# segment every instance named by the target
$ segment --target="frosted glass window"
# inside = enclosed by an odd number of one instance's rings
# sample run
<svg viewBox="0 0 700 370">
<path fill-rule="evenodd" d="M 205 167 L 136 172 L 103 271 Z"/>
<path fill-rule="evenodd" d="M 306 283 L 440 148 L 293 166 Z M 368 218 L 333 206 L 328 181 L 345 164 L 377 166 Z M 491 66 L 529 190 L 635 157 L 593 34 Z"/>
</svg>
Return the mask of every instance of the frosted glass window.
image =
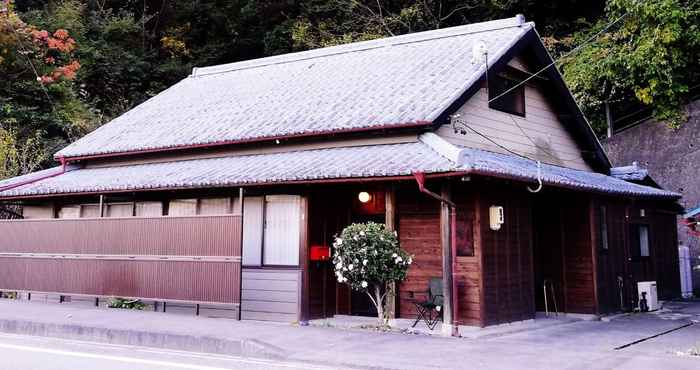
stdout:
<svg viewBox="0 0 700 370">
<path fill-rule="evenodd" d="M 266 265 L 299 265 L 300 228 L 301 224 L 300 213 L 300 196 L 278 195 L 280 196 L 267 196 L 265 200 L 265 215 L 264 236 L 263 263 Z"/>
<path fill-rule="evenodd" d="M 601 206 L 600 209 L 600 248 L 603 250 L 609 250 L 609 245 L 607 221 L 607 210 L 605 206 Z"/>
<path fill-rule="evenodd" d="M 105 217 L 132 217 L 134 212 L 133 207 L 134 207 L 133 203 L 117 203 L 115 204 L 107 204 L 105 207 Z"/>
<path fill-rule="evenodd" d="M 231 213 L 231 198 L 204 198 L 199 200 L 199 210 L 198 214 L 203 215 L 223 215 Z"/>
<path fill-rule="evenodd" d="M 63 206 L 65 207 L 61 207 L 58 213 L 58 218 L 65 219 L 73 219 L 80 218 L 80 206 Z"/>
<path fill-rule="evenodd" d="M 264 201 L 264 197 L 244 197 L 243 224 L 243 250 L 242 261 L 244 266 L 260 266 L 262 262 L 262 247 L 263 227 Z"/>
<path fill-rule="evenodd" d="M 81 205 L 81 213 L 80 217 L 83 218 L 99 218 L 100 216 L 100 209 L 99 205 Z"/>
<path fill-rule="evenodd" d="M 639 240 L 640 252 L 640 256 L 645 257 L 650 257 L 649 240 L 649 230 L 648 226 L 644 225 L 639 225 Z"/>
<path fill-rule="evenodd" d="M 178 199 L 176 200 L 171 200 L 169 203 L 169 209 L 168 216 L 192 216 L 197 214 L 197 199 Z"/>
<path fill-rule="evenodd" d="M 163 202 L 137 202 L 135 205 L 135 215 L 141 217 L 157 217 L 163 215 Z"/>
</svg>

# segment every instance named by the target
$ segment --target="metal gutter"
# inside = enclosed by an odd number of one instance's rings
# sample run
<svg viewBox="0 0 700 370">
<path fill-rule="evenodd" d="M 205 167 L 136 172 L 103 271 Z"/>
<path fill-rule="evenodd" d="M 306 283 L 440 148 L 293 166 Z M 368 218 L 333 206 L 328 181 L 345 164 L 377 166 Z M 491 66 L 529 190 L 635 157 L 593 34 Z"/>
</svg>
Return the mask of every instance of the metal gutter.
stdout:
<svg viewBox="0 0 700 370">
<path fill-rule="evenodd" d="M 414 172 L 413 175 L 421 192 L 426 194 L 441 202 L 441 204 L 446 204 L 449 208 L 449 233 L 450 261 L 451 271 L 448 272 L 451 277 L 450 306 L 451 314 L 452 336 L 458 336 L 458 326 L 457 322 L 458 316 L 458 298 L 457 294 L 458 290 L 456 275 L 456 233 L 457 227 L 456 208 L 456 204 L 450 200 L 443 197 L 431 191 L 425 187 L 425 174 L 421 172 Z"/>
<path fill-rule="evenodd" d="M 34 178 L 17 183 L 4 186 L 5 187 L 0 187 L 0 192 L 10 190 L 22 186 L 31 184 L 40 181 L 50 178 L 58 176 L 66 173 L 67 162 L 63 156 L 59 158 L 61 164 L 61 168 L 58 172 L 49 174 L 47 175 Z"/>
</svg>

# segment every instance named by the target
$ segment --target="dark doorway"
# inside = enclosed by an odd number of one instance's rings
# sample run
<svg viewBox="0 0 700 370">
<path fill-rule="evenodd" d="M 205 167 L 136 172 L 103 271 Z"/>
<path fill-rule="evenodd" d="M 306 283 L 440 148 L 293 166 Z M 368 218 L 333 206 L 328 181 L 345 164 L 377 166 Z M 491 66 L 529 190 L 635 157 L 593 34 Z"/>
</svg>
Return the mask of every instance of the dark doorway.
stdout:
<svg viewBox="0 0 700 370">
<path fill-rule="evenodd" d="M 385 196 L 383 188 L 370 188 L 338 186 L 334 188 L 327 188 L 321 191 L 315 191 L 311 201 L 310 210 L 310 245 L 332 246 L 333 240 L 344 228 L 352 223 L 376 222 L 385 223 Z M 331 261 L 311 261 L 309 265 L 309 313 L 311 318 L 320 318 L 331 317 L 335 314 L 365 316 L 376 316 L 376 309 L 366 293 L 351 290 L 346 284 L 340 284 L 336 281 L 333 267 Z M 370 195 L 369 200 L 364 202 L 360 201 L 359 192 L 365 192 Z"/>
<path fill-rule="evenodd" d="M 546 291 L 548 302 L 548 310 L 554 311 L 554 296 L 558 310 L 562 311 L 564 302 L 563 289 L 564 272 L 563 266 L 562 226 L 559 221 L 561 210 L 552 202 L 538 201 L 533 204 L 533 261 L 535 277 L 534 292 L 537 311 L 545 311 L 545 282 L 547 282 Z"/>
</svg>

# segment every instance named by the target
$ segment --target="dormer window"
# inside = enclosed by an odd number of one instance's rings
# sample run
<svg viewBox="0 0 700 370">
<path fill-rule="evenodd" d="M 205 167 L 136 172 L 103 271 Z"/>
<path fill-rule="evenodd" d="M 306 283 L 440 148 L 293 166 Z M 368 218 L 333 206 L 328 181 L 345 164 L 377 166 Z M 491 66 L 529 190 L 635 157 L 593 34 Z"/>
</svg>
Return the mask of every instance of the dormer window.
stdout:
<svg viewBox="0 0 700 370">
<path fill-rule="evenodd" d="M 525 116 L 525 86 L 522 84 L 513 89 L 514 86 L 518 85 L 519 81 L 510 78 L 502 75 L 493 75 L 489 77 L 488 87 L 489 85 L 489 107 L 506 113 L 513 114 L 523 117 Z M 501 96 L 506 90 L 508 92 Z M 495 100 L 490 101 L 495 98 Z"/>
</svg>

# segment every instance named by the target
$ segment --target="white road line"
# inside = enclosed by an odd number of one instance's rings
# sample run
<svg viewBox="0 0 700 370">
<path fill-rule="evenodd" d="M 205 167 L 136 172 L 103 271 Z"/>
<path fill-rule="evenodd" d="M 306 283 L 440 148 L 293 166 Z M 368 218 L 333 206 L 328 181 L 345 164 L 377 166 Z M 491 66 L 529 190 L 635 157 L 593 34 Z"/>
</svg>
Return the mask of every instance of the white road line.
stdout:
<svg viewBox="0 0 700 370">
<path fill-rule="evenodd" d="M 0 343 L 0 348 L 12 349 L 17 350 L 52 354 L 66 356 L 115 361 L 130 363 L 135 363 L 173 368 L 197 370 L 231 370 L 226 368 L 179 363 L 164 361 L 143 359 L 120 356 L 94 354 L 90 353 L 41 348 Z M 288 364 L 279 364 L 268 362 L 258 361 L 243 359 L 231 359 L 229 360 L 234 360 L 242 363 L 255 364 L 271 365 L 287 367 L 295 367 L 294 365 Z"/>
<path fill-rule="evenodd" d="M 44 353 L 75 357 L 95 359 L 117 361 L 129 363 L 136 363 L 159 366 L 166 366 L 171 368 L 175 368 L 199 370 L 230 370 L 225 368 L 185 364 L 154 360 L 141 359 L 119 356 L 103 355 L 80 352 L 69 351 L 32 347 L 0 343 L 0 348 L 4 348 L 24 351 Z"/>
</svg>

